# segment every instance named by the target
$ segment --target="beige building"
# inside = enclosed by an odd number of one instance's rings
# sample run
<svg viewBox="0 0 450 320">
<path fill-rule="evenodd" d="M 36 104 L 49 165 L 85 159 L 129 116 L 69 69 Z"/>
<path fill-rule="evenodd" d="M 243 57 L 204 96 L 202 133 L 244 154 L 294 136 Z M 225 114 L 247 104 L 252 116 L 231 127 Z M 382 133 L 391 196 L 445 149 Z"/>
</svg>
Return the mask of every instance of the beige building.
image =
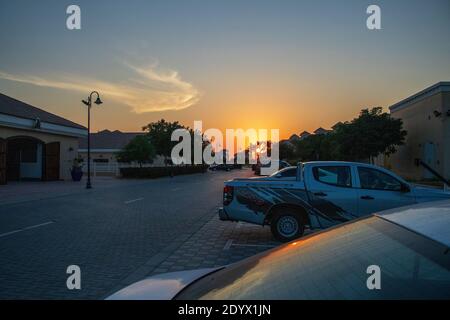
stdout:
<svg viewBox="0 0 450 320">
<path fill-rule="evenodd" d="M 96 133 L 91 133 L 90 141 L 91 173 L 94 175 L 98 175 L 102 176 L 107 175 L 118 176 L 120 167 L 129 167 L 138 164 L 130 163 L 119 163 L 117 159 L 117 153 L 121 151 L 134 137 L 145 134 L 142 132 L 122 132 L 118 130 L 113 131 L 107 130 L 103 130 Z M 87 147 L 87 138 L 85 137 L 79 139 L 79 148 L 78 152 L 79 156 L 83 161 L 83 169 L 86 173 L 87 167 L 88 150 Z M 144 166 L 164 166 L 164 158 L 160 156 L 156 156 L 152 163 L 147 164 Z"/>
<path fill-rule="evenodd" d="M 390 111 L 392 116 L 403 120 L 404 129 L 408 132 L 404 146 L 400 146 L 397 152 L 386 159 L 386 165 L 399 174 L 404 177 L 415 180 L 433 179 L 434 177 L 429 171 L 421 167 L 415 166 L 415 159 L 420 159 L 426 163 L 446 179 L 450 179 L 450 82 L 439 82 L 391 106 Z"/>
<path fill-rule="evenodd" d="M 71 179 L 70 171 L 74 160 L 78 153 L 78 138 L 88 135 L 86 128 L 78 124 L 2 94 L 0 94 L 0 184 L 5 184 L 9 181 L 32 180 L 50 181 L 55 180 L 67 180 Z"/>
<path fill-rule="evenodd" d="M 107 130 L 103 130 L 96 133 L 91 133 L 90 138 L 90 146 L 91 160 L 93 163 L 106 164 L 116 164 L 117 162 L 116 156 L 135 136 L 145 134 L 142 132 L 122 132 L 118 130 L 113 131 Z M 79 139 L 79 148 L 78 152 L 84 163 L 87 163 L 88 144 L 86 137 Z"/>
</svg>

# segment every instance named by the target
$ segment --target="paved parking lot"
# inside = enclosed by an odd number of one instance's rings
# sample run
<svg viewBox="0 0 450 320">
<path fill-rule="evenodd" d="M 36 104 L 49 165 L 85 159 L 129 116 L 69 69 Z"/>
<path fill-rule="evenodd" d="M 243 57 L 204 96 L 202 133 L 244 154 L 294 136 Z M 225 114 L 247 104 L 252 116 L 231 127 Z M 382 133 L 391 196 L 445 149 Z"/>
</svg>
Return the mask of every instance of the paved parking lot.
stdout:
<svg viewBox="0 0 450 320">
<path fill-rule="evenodd" d="M 152 274 L 183 270 L 200 268 L 217 267 L 238 261 L 255 254 L 278 246 L 280 243 L 272 238 L 269 227 L 264 227 L 243 223 L 222 222 L 216 217 L 214 217 L 163 262 L 152 271 Z"/>
<path fill-rule="evenodd" d="M 88 192 L 90 192 L 85 189 L 86 183 L 85 179 L 79 182 L 67 181 L 52 181 L 43 183 L 39 181 L 9 182 L 8 185 L 0 185 L 0 205 L 19 203 L 29 201 L 40 200 Z M 131 179 L 129 180 L 118 179 L 113 177 L 92 177 L 91 179 L 95 189 L 102 189 L 114 187 L 124 187 L 128 185 L 133 185 L 145 183 L 144 181 Z"/>
<path fill-rule="evenodd" d="M 272 238 L 269 229 L 242 223 L 220 222 L 217 217 L 217 209 L 221 204 L 223 180 L 252 175 L 249 170 L 228 172 L 216 172 L 146 181 L 118 181 L 104 188 L 70 191 L 55 196 L 10 200 L 6 203 L 0 203 L 0 298 L 7 299 L 21 298 L 26 299 L 99 299 L 124 286 L 152 274 L 171 271 L 225 265 L 278 245 Z M 73 264 L 80 265 L 82 289 L 70 291 L 66 286 L 66 267 Z"/>
</svg>

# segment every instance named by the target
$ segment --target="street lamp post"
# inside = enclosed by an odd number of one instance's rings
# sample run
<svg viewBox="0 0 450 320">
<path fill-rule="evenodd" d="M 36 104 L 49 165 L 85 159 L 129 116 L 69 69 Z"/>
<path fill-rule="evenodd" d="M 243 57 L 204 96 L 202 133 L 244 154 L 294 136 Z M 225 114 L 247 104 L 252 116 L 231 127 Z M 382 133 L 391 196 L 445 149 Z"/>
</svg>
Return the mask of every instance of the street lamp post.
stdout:
<svg viewBox="0 0 450 320">
<path fill-rule="evenodd" d="M 97 98 L 94 103 L 98 105 L 102 104 L 103 103 L 100 98 L 99 93 L 96 91 L 92 91 L 87 100 L 82 100 L 82 101 L 88 108 L 88 174 L 86 186 L 87 190 L 92 188 L 90 177 L 91 176 L 90 171 L 90 164 L 91 160 L 90 155 L 90 111 L 92 104 L 92 98 L 93 94 L 97 94 Z"/>
</svg>

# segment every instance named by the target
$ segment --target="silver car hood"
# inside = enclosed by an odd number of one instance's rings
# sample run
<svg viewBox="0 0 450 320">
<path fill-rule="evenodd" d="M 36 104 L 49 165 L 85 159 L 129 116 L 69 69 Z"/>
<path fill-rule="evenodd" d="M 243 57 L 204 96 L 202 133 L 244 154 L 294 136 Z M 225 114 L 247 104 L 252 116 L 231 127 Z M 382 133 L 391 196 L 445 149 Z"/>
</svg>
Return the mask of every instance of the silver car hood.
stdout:
<svg viewBox="0 0 450 320">
<path fill-rule="evenodd" d="M 209 268 L 205 269 L 201 269 L 175 272 L 156 275 L 137 282 L 126 287 L 106 298 L 106 300 L 169 300 L 175 297 L 180 291 L 193 282 L 198 279 L 221 268 Z"/>
</svg>

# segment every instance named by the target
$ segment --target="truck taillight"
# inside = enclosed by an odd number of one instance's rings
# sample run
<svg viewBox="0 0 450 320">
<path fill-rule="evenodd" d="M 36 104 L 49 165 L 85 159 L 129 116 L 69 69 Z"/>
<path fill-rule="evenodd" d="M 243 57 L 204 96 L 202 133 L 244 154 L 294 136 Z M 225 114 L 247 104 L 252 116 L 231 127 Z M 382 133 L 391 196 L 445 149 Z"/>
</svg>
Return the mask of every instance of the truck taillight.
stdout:
<svg viewBox="0 0 450 320">
<path fill-rule="evenodd" d="M 223 192 L 223 205 L 227 205 L 231 203 L 233 199 L 233 194 L 234 188 L 231 186 L 225 186 Z"/>
</svg>

